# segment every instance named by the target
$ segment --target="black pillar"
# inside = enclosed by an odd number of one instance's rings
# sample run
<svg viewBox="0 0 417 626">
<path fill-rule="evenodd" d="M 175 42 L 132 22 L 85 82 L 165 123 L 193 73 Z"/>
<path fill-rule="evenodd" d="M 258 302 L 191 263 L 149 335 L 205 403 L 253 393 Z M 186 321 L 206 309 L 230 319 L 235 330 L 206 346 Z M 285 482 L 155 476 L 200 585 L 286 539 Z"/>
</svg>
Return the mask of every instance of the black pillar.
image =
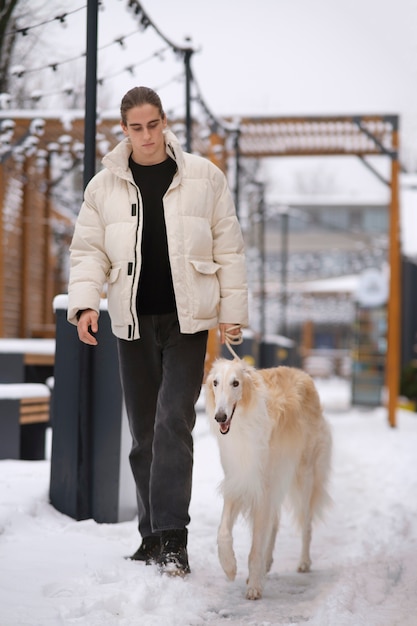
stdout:
<svg viewBox="0 0 417 626">
<path fill-rule="evenodd" d="M 186 151 L 191 153 L 192 149 L 192 129 L 191 106 L 191 69 L 190 65 L 191 57 L 194 49 L 188 48 L 184 52 L 185 74 L 185 82 L 186 92 L 185 96 L 186 112 L 185 118 L 186 132 Z"/>
<path fill-rule="evenodd" d="M 92 517 L 93 480 L 92 475 L 92 451 L 93 447 L 92 426 L 92 392 L 91 388 L 92 372 L 92 347 L 80 342 L 78 346 L 79 356 L 79 364 L 78 371 L 80 379 L 78 405 L 78 429 L 77 488 L 77 519 L 86 519 Z M 96 90 L 97 66 L 98 0 L 88 0 L 87 7 L 86 75 L 85 86 L 84 166 L 84 189 L 95 173 L 96 164 Z"/>
<path fill-rule="evenodd" d="M 86 54 L 85 106 L 85 118 L 84 141 L 85 145 L 84 160 L 84 188 L 95 173 L 96 151 L 96 110 L 97 92 L 96 88 L 97 78 L 97 41 L 98 19 L 98 0 L 88 0 L 87 7 L 87 31 Z"/>
</svg>

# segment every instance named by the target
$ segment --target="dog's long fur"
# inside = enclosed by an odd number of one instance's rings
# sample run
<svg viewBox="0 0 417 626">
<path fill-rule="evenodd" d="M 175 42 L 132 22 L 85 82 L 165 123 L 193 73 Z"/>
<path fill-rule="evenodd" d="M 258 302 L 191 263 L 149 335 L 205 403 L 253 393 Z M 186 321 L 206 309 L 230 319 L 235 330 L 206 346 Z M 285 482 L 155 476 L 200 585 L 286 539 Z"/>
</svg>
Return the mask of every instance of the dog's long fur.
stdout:
<svg viewBox="0 0 417 626">
<path fill-rule="evenodd" d="M 249 556 L 249 573 L 246 596 L 249 600 L 262 597 L 263 580 L 272 565 L 275 540 L 278 529 L 281 505 L 287 497 L 301 530 L 302 546 L 298 572 L 308 572 L 311 566 L 310 549 L 313 519 L 321 514 L 325 506 L 330 502 L 327 487 L 330 469 L 331 437 L 330 429 L 323 416 L 318 394 L 311 377 L 299 369 L 282 366 L 258 371 L 242 360 L 217 359 L 213 365 L 206 380 L 205 391 L 206 407 L 212 428 L 217 437 L 224 474 L 222 485 L 224 504 L 218 535 L 218 551 L 220 563 L 229 579 L 234 580 L 237 570 L 232 537 L 233 527 L 239 512 L 246 516 L 252 526 L 252 544 Z"/>
</svg>

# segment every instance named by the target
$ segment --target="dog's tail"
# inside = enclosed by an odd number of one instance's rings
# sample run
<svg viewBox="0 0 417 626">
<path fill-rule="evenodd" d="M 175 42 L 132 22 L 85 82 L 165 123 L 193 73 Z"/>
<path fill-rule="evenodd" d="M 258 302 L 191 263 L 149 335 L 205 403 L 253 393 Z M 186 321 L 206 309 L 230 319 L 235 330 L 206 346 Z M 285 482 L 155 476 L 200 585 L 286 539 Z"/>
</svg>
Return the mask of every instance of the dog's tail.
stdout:
<svg viewBox="0 0 417 626">
<path fill-rule="evenodd" d="M 327 422 L 324 419 L 320 427 L 321 431 L 314 444 L 314 449 L 312 455 L 314 462 L 308 473 L 301 470 L 294 478 L 294 482 L 290 490 L 290 501 L 296 520 L 301 528 L 304 526 L 307 516 L 311 521 L 319 519 L 323 521 L 326 511 L 334 503 L 329 493 L 329 485 L 331 472 L 332 440 L 330 428 Z"/>
</svg>

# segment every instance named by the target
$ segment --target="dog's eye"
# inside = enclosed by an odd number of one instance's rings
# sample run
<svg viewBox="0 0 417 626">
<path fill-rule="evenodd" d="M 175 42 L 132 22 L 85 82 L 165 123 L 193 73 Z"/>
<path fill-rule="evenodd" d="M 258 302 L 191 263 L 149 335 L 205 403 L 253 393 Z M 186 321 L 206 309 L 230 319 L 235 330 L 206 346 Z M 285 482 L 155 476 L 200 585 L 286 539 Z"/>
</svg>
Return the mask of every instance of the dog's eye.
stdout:
<svg viewBox="0 0 417 626">
<path fill-rule="evenodd" d="M 232 383 L 233 388 L 234 387 L 238 387 L 239 386 L 239 382 L 238 380 L 234 380 Z"/>
<path fill-rule="evenodd" d="M 215 388 L 218 384 L 218 382 L 215 378 L 213 381 L 213 385 Z"/>
</svg>

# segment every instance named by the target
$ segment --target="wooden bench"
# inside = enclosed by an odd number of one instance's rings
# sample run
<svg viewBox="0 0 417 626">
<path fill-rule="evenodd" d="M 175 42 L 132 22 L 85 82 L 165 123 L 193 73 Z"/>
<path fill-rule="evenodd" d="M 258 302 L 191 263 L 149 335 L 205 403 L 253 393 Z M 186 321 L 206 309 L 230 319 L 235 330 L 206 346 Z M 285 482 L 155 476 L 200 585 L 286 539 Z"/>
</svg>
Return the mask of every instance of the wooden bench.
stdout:
<svg viewBox="0 0 417 626">
<path fill-rule="evenodd" d="M 55 359 L 55 340 L 27 339 L 12 339 L 2 338 L 0 341 L 0 383 L 44 383 L 47 378 L 53 375 Z"/>
<path fill-rule="evenodd" d="M 23 425 L 38 423 L 49 422 L 50 418 L 50 396 L 36 397 L 25 397 L 20 399 L 20 424 Z"/>
<path fill-rule="evenodd" d="M 46 366 L 53 367 L 55 360 L 55 355 L 46 353 L 24 353 L 24 364 L 27 366 L 31 365 L 32 366 Z"/>
<path fill-rule="evenodd" d="M 45 435 L 50 419 L 50 391 L 47 385 L 36 383 L 22 383 L 18 384 L 6 383 L 0 385 L 0 459 L 11 459 L 40 460 L 45 458 Z"/>
</svg>

